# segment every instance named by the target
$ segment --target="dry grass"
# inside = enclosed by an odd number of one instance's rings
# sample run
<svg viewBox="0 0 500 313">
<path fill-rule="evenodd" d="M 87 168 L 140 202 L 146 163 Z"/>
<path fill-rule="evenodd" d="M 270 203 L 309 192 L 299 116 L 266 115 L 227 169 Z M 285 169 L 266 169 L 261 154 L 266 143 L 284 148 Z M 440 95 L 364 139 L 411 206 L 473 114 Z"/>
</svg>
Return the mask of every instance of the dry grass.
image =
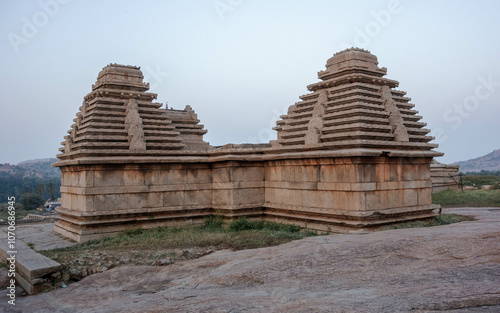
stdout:
<svg viewBox="0 0 500 313">
<path fill-rule="evenodd" d="M 203 226 L 171 227 L 160 227 L 148 230 L 136 229 L 122 233 L 116 237 L 90 241 L 66 248 L 50 250 L 42 253 L 50 257 L 57 254 L 88 250 L 92 251 L 99 250 L 158 250 L 199 248 L 208 248 L 217 250 L 224 249 L 240 250 L 279 245 L 294 240 L 317 235 L 315 232 L 301 229 L 295 226 L 268 222 L 249 222 L 244 219 L 236 221 L 224 226 L 219 218 L 208 218 Z"/>
<path fill-rule="evenodd" d="M 451 190 L 447 190 L 442 192 L 438 193 L 432 195 L 432 201 L 433 203 L 442 205 L 444 207 L 462 207 L 466 206 L 471 207 L 500 207 L 500 190 L 471 190 L 467 191 Z"/>
</svg>

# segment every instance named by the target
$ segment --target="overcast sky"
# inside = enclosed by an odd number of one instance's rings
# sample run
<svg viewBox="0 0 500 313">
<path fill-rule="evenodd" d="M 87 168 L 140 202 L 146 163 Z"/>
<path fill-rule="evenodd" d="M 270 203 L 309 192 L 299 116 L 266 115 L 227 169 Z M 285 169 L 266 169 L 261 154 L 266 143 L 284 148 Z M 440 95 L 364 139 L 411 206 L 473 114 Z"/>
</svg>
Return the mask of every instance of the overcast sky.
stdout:
<svg viewBox="0 0 500 313">
<path fill-rule="evenodd" d="M 440 161 L 448 163 L 478 157 L 500 148 L 499 132 L 500 110 L 500 1 L 447 1 L 385 0 L 381 1 L 289 0 L 227 0 L 153 1 L 42 0 L 38 1 L 2 0 L 0 4 L 0 80 L 0 163 L 16 163 L 28 159 L 54 157 L 85 95 L 90 92 L 100 70 L 109 63 L 139 65 L 160 101 L 180 110 L 188 104 L 194 108 L 208 132 L 204 139 L 215 145 L 230 143 L 266 142 L 277 137 L 271 129 L 279 117 L 307 91 L 306 85 L 317 82 L 317 72 L 324 69 L 327 59 L 350 45 L 367 49 L 378 57 L 379 66 L 388 68 L 387 78 L 398 80 L 428 125 L 445 155 Z"/>
</svg>

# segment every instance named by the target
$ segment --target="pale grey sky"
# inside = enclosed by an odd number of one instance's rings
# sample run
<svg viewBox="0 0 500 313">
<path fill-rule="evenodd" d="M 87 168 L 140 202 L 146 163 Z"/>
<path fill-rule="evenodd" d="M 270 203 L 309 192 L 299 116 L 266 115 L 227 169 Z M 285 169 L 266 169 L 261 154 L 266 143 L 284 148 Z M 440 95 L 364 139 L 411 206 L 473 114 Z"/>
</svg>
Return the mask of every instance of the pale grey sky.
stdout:
<svg viewBox="0 0 500 313">
<path fill-rule="evenodd" d="M 1 0 L 0 5 L 0 67 L 0 163 L 16 163 L 27 159 L 54 157 L 85 95 L 90 91 L 99 71 L 109 63 L 136 65 L 141 67 L 154 92 L 158 93 L 158 101 L 175 108 L 193 107 L 208 131 L 205 139 L 214 145 L 249 142 L 266 142 L 277 135 L 271 129 L 280 114 L 307 92 L 306 85 L 317 81 L 317 72 L 324 69 L 327 58 L 346 47 L 355 46 L 369 50 L 379 58 L 379 66 L 388 68 L 388 78 L 398 80 L 424 118 L 440 146 L 437 150 L 446 153 L 441 162 L 453 162 L 480 156 L 500 148 L 499 131 L 500 103 L 500 17 L 500 0 L 469 1 L 383 0 L 378 1 L 292 0 L 209 0 L 153 1 L 41 0 L 37 1 Z"/>
</svg>

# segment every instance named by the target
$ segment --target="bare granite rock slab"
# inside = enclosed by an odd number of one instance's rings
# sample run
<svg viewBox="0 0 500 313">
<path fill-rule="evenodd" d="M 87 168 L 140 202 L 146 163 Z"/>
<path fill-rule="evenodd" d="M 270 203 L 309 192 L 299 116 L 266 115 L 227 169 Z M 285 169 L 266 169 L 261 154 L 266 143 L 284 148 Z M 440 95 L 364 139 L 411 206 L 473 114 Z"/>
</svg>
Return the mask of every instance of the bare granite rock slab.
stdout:
<svg viewBox="0 0 500 313">
<path fill-rule="evenodd" d="M 77 244 L 77 243 L 61 236 L 53 232 L 54 223 L 30 223 L 32 224 L 18 225 L 16 227 L 16 238 L 22 241 L 27 244 L 29 243 L 33 244 L 34 248 L 40 251 L 45 250 L 49 250 L 59 248 L 63 248 L 71 246 Z M 1 227 L 0 230 L 6 232 L 6 227 Z"/>
<path fill-rule="evenodd" d="M 426 312 L 435 311 L 458 312 L 500 312 L 500 208 L 463 208 L 459 209 L 444 209 L 445 213 L 456 213 L 473 216 L 478 220 L 437 227 L 381 231 L 360 235 L 336 235 L 312 237 L 275 247 L 238 251 L 218 251 L 202 258 L 163 267 L 121 267 L 88 277 L 64 289 L 20 299 L 16 309 L 20 312 L 292 312 Z"/>
</svg>

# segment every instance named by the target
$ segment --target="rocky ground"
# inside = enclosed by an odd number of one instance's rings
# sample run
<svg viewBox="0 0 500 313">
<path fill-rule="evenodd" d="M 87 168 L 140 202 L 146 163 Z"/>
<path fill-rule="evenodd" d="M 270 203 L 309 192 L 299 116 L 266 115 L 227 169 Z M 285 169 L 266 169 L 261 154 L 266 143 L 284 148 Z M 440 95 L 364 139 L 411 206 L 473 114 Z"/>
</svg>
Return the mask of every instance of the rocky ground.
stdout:
<svg viewBox="0 0 500 313">
<path fill-rule="evenodd" d="M 137 266 L 121 265 L 87 277 L 64 288 L 34 296 L 19 297 L 15 308 L 9 306 L 1 298 L 0 309 L 9 312 L 388 312 L 423 312 L 436 311 L 459 312 L 500 312 L 500 208 L 464 208 L 450 210 L 446 212 L 474 216 L 478 220 L 439 227 L 382 231 L 363 235 L 336 235 L 312 237 L 275 247 L 238 251 L 218 251 L 197 259 L 175 262 L 161 266 Z M 98 255 L 105 260 L 108 255 Z"/>
<path fill-rule="evenodd" d="M 91 251 L 87 250 L 75 252 L 59 252 L 52 257 L 62 264 L 63 269 L 59 275 L 61 276 L 55 287 L 61 287 L 63 282 L 67 285 L 73 283 L 93 274 L 101 273 L 116 267 L 125 266 L 140 266 L 144 265 L 157 266 L 166 266 L 174 263 L 198 258 L 213 252 L 215 250 L 209 249 L 192 248 L 194 249 L 175 249 L 158 251 L 152 250 L 143 250 L 139 251 L 109 250 Z"/>
</svg>

